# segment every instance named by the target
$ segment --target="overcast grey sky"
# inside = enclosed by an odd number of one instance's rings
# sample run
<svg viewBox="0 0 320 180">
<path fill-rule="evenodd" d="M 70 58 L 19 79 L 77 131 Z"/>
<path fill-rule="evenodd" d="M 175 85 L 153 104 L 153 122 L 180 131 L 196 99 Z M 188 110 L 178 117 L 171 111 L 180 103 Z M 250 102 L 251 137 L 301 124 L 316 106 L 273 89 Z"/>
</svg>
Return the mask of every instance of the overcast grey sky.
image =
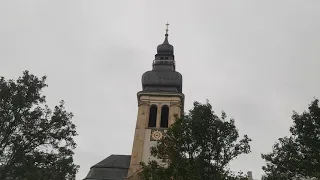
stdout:
<svg viewBox="0 0 320 180">
<path fill-rule="evenodd" d="M 261 166 L 265 163 L 260 157 L 260 153 L 269 152 L 277 138 L 287 135 L 293 109 L 299 112 L 305 110 L 314 97 L 320 97 L 319 71 L 320 61 L 320 1 L 276 0 L 257 1 L 253 0 L 232 1 L 176 0 L 107 0 L 103 1 L 61 0 L 50 1 L 40 0 L 17 1 L 9 0 L 1 0 L 0 5 L 0 75 L 9 78 L 16 78 L 21 75 L 23 70 L 29 70 L 37 76 L 47 75 L 49 87 L 44 92 L 51 106 L 57 104 L 61 99 L 65 100 L 67 109 L 75 114 L 74 119 L 79 135 L 76 139 L 78 146 L 76 151 L 75 160 L 81 167 L 76 180 L 83 179 L 92 165 L 112 154 L 131 154 L 137 111 L 137 101 L 136 94 L 141 88 L 141 75 L 151 68 L 157 45 L 163 42 L 166 20 L 170 22 L 169 42 L 174 45 L 177 69 L 184 77 L 183 91 L 186 97 L 185 111 L 191 108 L 194 100 L 202 102 L 209 99 L 215 111 L 220 114 L 221 110 L 226 111 L 227 115 L 236 119 L 236 123 L 241 133 L 247 133 L 252 139 L 252 153 L 241 157 L 231 164 L 232 170 L 253 171 L 254 178 L 259 178 L 262 173 Z"/>
</svg>

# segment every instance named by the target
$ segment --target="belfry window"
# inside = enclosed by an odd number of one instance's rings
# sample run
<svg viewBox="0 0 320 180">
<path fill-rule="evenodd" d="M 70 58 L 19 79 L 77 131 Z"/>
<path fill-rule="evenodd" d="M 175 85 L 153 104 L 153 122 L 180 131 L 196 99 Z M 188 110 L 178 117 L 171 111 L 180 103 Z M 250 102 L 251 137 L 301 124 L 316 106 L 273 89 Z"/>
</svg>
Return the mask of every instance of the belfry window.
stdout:
<svg viewBox="0 0 320 180">
<path fill-rule="evenodd" d="M 157 113 L 157 106 L 155 105 L 151 105 L 149 113 L 149 118 L 148 127 L 156 127 Z"/>
<path fill-rule="evenodd" d="M 162 106 L 161 111 L 161 118 L 160 127 L 165 128 L 169 127 L 168 126 L 169 112 L 169 107 L 167 105 L 163 105 L 165 106 Z"/>
</svg>

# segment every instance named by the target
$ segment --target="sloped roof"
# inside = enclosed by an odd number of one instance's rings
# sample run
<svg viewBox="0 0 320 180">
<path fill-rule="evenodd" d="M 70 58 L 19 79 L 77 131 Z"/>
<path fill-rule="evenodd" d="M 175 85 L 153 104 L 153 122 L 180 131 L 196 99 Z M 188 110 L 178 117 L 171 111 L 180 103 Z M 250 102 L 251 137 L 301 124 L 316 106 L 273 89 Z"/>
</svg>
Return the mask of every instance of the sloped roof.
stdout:
<svg viewBox="0 0 320 180">
<path fill-rule="evenodd" d="M 131 156 L 129 155 L 111 155 L 90 168 L 90 170 L 88 174 L 84 180 L 123 180 L 127 175 L 130 164 Z"/>
</svg>

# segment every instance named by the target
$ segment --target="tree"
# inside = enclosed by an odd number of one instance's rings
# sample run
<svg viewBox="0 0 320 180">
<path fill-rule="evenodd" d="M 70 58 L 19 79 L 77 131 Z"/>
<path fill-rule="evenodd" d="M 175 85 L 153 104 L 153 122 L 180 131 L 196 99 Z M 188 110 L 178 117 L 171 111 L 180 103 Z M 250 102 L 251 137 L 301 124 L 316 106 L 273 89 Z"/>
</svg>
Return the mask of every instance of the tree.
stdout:
<svg viewBox="0 0 320 180">
<path fill-rule="evenodd" d="M 45 83 L 46 77 L 39 78 L 31 74 L 27 71 L 24 71 L 23 76 L 18 78 L 16 81 L 12 80 L 7 80 L 3 77 L 0 78 L 0 180 L 60 180 L 64 179 L 69 180 L 75 180 L 75 175 L 79 167 L 73 163 L 74 150 L 76 146 L 73 137 L 77 135 L 75 126 L 71 121 L 73 115 L 65 110 L 63 101 L 52 110 L 46 105 L 45 97 L 41 93 L 43 88 L 47 87 L 47 84 Z"/>
<path fill-rule="evenodd" d="M 312 178 L 320 179 L 320 109 L 318 104 L 320 100 L 316 99 L 309 104 L 308 111 L 306 111 L 301 114 L 294 112 L 292 116 L 293 124 L 290 130 L 291 135 L 288 137 L 280 138 L 278 142 L 276 142 L 271 153 L 266 154 L 262 154 L 262 158 L 268 163 L 263 168 L 266 174 L 264 178 L 265 180 L 300 179 L 308 179 Z"/>
<path fill-rule="evenodd" d="M 251 141 L 246 134 L 243 139 L 238 140 L 239 136 L 234 119 L 228 120 L 226 115 L 223 111 L 221 119 L 215 115 L 209 102 L 203 104 L 195 102 L 193 107 L 188 114 L 178 118 L 174 124 L 170 126 L 162 139 L 158 141 L 157 145 L 151 148 L 151 154 L 158 159 L 161 159 L 161 162 L 151 161 L 147 164 L 142 163 L 142 170 L 139 175 L 140 179 L 145 180 L 227 180 L 225 179 L 235 180 L 246 179 L 242 174 L 235 176 L 228 168 L 228 163 L 241 154 L 246 154 L 250 152 L 250 147 L 249 142 Z"/>
</svg>

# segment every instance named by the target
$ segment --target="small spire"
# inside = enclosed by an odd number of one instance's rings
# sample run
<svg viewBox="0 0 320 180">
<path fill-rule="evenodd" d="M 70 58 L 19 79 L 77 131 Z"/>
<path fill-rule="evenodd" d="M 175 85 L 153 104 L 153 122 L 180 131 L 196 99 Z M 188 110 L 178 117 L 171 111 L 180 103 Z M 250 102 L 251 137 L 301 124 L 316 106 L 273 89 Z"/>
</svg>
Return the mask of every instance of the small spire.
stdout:
<svg viewBox="0 0 320 180">
<path fill-rule="evenodd" d="M 167 22 L 166 26 L 166 30 L 165 39 L 163 43 L 164 44 L 169 44 L 168 39 L 168 34 L 169 28 L 168 30 L 169 23 Z"/>
<path fill-rule="evenodd" d="M 168 30 L 169 32 L 168 26 L 169 28 L 169 23 L 167 21 L 166 28 L 166 35 L 168 35 Z"/>
</svg>

